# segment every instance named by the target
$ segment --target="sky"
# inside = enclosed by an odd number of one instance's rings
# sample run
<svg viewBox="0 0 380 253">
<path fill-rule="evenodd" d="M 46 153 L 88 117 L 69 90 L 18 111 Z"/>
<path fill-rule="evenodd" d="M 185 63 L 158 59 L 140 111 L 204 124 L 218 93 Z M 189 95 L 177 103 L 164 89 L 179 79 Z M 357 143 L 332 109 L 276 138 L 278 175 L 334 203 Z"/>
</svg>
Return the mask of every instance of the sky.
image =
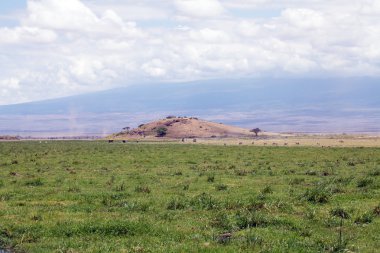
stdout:
<svg viewBox="0 0 380 253">
<path fill-rule="evenodd" d="M 157 83 L 230 78 L 311 78 L 380 76 L 380 1 L 374 0 L 166 0 L 1 0 L 0 5 L 0 105 L 19 103 L 66 96 L 149 82 Z"/>
</svg>

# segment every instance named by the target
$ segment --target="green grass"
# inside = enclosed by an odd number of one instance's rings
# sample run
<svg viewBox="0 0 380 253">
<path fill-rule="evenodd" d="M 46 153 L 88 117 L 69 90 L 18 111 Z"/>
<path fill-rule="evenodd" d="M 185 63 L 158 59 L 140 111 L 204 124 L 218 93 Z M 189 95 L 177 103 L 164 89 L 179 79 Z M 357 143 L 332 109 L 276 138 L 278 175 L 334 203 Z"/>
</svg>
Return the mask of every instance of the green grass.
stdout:
<svg viewBox="0 0 380 253">
<path fill-rule="evenodd" d="M 32 142 L 0 143 L 0 248 L 10 249 L 14 252 L 278 252 L 376 252 L 380 247 L 380 148 L 337 148 L 271 147 L 219 146 L 166 144 L 129 144 L 98 142 L 57 142 L 46 143 Z"/>
</svg>

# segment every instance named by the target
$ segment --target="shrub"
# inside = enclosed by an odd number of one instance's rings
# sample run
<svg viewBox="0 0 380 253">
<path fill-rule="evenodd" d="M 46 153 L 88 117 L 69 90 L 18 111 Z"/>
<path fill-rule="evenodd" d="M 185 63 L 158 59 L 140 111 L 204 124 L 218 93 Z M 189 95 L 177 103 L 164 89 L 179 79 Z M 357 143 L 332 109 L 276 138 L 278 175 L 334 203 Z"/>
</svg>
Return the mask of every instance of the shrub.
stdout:
<svg viewBox="0 0 380 253">
<path fill-rule="evenodd" d="M 293 178 L 295 179 L 291 179 L 289 183 L 291 184 L 289 185 L 298 185 L 304 182 L 305 182 L 305 178 Z"/>
<path fill-rule="evenodd" d="M 373 182 L 373 179 L 369 178 L 361 178 L 363 179 L 359 179 L 357 183 L 357 187 L 362 188 L 367 187 L 372 184 L 373 184 L 374 180 Z"/>
<path fill-rule="evenodd" d="M 122 184 L 116 186 L 115 189 L 115 191 L 121 192 L 126 190 L 126 186 L 124 182 L 120 183 Z"/>
<path fill-rule="evenodd" d="M 222 191 L 227 190 L 228 186 L 224 184 L 219 184 L 215 186 L 215 189 L 219 191 Z"/>
<path fill-rule="evenodd" d="M 42 180 L 39 178 L 31 180 L 30 180 L 25 183 L 26 186 L 42 186 L 43 184 Z"/>
<path fill-rule="evenodd" d="M 215 181 L 215 176 L 213 175 L 209 175 L 207 178 L 207 182 L 211 183 Z"/>
<path fill-rule="evenodd" d="M 199 209 L 209 210 L 214 209 L 218 206 L 218 204 L 216 200 L 214 200 L 212 196 L 206 193 L 203 193 L 199 195 L 194 197 L 191 201 L 190 203 L 191 205 L 192 206 Z"/>
<path fill-rule="evenodd" d="M 376 206 L 373 210 L 373 214 L 376 216 L 380 216 L 380 204 Z"/>
<path fill-rule="evenodd" d="M 307 189 L 303 196 L 307 201 L 315 203 L 327 203 L 329 200 L 331 196 L 331 192 L 325 187 L 321 186 L 318 186 L 318 187 Z"/>
<path fill-rule="evenodd" d="M 174 198 L 170 200 L 167 205 L 167 209 L 170 210 L 178 210 L 185 209 L 187 205 L 186 201 L 182 199 Z"/>
<path fill-rule="evenodd" d="M 219 211 L 211 221 L 211 225 L 214 227 L 222 229 L 225 231 L 229 231 L 233 229 L 233 224 L 230 218 L 226 212 L 222 211 L 220 213 Z"/>
<path fill-rule="evenodd" d="M 333 209 L 330 212 L 331 215 L 335 217 L 339 217 L 345 219 L 351 218 L 350 217 L 350 216 L 348 212 L 342 208 L 341 207 L 337 207 Z"/>
<path fill-rule="evenodd" d="M 149 187 L 145 186 L 142 186 L 140 185 L 135 187 L 135 192 L 142 193 L 148 193 L 148 195 L 151 191 Z"/>
<path fill-rule="evenodd" d="M 167 128 L 163 127 L 158 127 L 160 128 L 157 128 L 156 132 L 156 136 L 158 137 L 162 137 L 166 136 L 167 132 Z"/>
<path fill-rule="evenodd" d="M 269 194 L 273 193 L 273 190 L 271 186 L 268 186 L 264 187 L 261 191 L 262 194 Z"/>
<path fill-rule="evenodd" d="M 265 227 L 269 225 L 270 224 L 270 220 L 265 216 L 261 213 L 257 212 L 244 211 L 240 211 L 235 215 L 236 224 L 240 229 L 244 229 L 252 227 Z"/>
<path fill-rule="evenodd" d="M 317 175 L 317 172 L 313 170 L 310 170 L 305 172 L 306 175 L 315 176 Z"/>
<path fill-rule="evenodd" d="M 367 224 L 372 222 L 374 218 L 374 217 L 373 213 L 369 212 L 367 212 L 363 214 L 357 217 L 356 216 L 355 223 L 358 224 Z"/>
<path fill-rule="evenodd" d="M 235 174 L 238 176 L 245 176 L 249 173 L 245 170 L 235 170 Z"/>
<path fill-rule="evenodd" d="M 369 176 L 374 176 L 372 177 L 380 176 L 380 167 L 378 167 L 374 169 L 370 172 L 369 171 Z"/>
<path fill-rule="evenodd" d="M 254 198 L 250 199 L 248 204 L 246 205 L 248 206 L 246 206 L 249 211 L 254 211 L 259 210 L 265 208 L 266 203 L 265 202 L 263 199 L 257 198 Z"/>
</svg>

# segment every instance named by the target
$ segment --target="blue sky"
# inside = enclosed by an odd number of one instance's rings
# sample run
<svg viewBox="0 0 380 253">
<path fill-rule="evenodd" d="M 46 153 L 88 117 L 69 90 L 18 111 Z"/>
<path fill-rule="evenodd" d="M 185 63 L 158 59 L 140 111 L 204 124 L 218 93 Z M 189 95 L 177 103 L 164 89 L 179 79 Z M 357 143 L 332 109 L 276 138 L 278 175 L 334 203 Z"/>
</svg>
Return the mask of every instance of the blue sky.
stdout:
<svg viewBox="0 0 380 253">
<path fill-rule="evenodd" d="M 332 1 L 320 0 L 307 1 L 301 0 L 165 0 L 107 0 L 2 0 L 0 4 L 0 98 L 0 104 L 10 104 L 66 96 L 147 82 L 180 82 L 196 80 L 234 78 L 311 78 L 380 76 L 380 0 L 336 0 Z"/>
<path fill-rule="evenodd" d="M 15 26 L 19 24 L 18 20 L 17 19 L 14 14 L 14 12 L 21 11 L 25 10 L 26 6 L 26 0 L 6 0 L 0 2 L 0 26 Z"/>
<path fill-rule="evenodd" d="M 5 14 L 6 13 L 14 10 L 26 8 L 26 0 L 5 0 L 0 2 L 0 10 L 1 14 Z"/>
</svg>

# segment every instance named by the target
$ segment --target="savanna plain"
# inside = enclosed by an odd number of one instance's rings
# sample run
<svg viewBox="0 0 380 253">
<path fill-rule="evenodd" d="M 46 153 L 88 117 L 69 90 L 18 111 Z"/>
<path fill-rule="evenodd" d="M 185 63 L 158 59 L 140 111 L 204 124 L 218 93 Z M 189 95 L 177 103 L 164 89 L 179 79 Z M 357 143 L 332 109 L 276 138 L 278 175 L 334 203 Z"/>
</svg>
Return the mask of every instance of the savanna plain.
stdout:
<svg viewBox="0 0 380 253">
<path fill-rule="evenodd" d="M 234 146 L 164 143 L 153 144 L 94 141 L 46 141 L 0 142 L 0 248 L 13 252 L 276 252 L 377 252 L 380 248 L 380 147 L 334 147 L 328 148 L 296 146 L 290 147 L 276 146 Z"/>
</svg>

